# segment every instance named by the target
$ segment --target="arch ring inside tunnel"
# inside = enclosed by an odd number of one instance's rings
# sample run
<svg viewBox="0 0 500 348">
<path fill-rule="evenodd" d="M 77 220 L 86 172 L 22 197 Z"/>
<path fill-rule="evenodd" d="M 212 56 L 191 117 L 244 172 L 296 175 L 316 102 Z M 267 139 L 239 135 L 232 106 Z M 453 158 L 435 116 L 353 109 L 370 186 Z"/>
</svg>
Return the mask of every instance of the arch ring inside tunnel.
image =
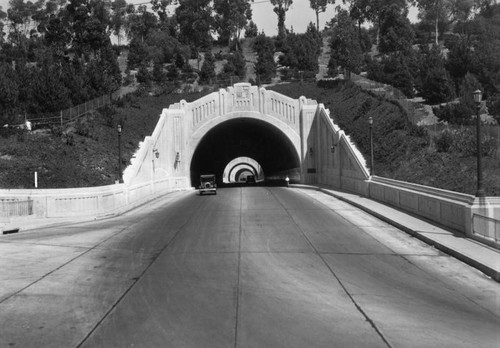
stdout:
<svg viewBox="0 0 500 348">
<path fill-rule="evenodd" d="M 300 168 L 300 160 L 297 151 L 289 137 L 280 129 L 274 125 L 263 120 L 247 117 L 240 117 L 227 120 L 213 127 L 200 139 L 194 151 L 190 165 L 191 179 L 192 184 L 196 185 L 201 174 L 215 174 L 219 183 L 223 183 L 223 178 L 229 179 L 229 171 L 232 166 L 226 171 L 229 163 L 243 157 L 253 161 L 245 161 L 250 166 L 254 166 L 258 176 L 262 171 L 262 180 L 265 172 L 266 177 L 280 173 Z"/>
<path fill-rule="evenodd" d="M 238 157 L 229 162 L 225 168 L 223 174 L 223 183 L 234 183 L 243 181 L 242 179 L 249 175 L 254 175 L 256 180 L 260 181 L 264 180 L 264 172 L 262 168 L 258 162 L 251 158 L 247 157 Z"/>
</svg>

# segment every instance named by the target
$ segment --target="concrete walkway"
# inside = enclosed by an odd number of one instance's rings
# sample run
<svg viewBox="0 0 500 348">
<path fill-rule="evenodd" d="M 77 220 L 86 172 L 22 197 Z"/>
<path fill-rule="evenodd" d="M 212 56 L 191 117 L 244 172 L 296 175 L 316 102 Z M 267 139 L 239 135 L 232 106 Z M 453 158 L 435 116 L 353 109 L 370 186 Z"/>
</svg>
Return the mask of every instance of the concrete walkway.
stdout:
<svg viewBox="0 0 500 348">
<path fill-rule="evenodd" d="M 354 194 L 334 190 L 334 189 L 303 185 L 292 185 L 296 187 L 315 189 L 355 206 L 384 221 L 421 240 L 475 268 L 481 271 L 498 282 L 500 282 L 500 250 L 488 246 L 479 242 L 466 238 L 462 235 L 440 227 L 391 207 L 383 204 L 371 199 Z"/>
</svg>

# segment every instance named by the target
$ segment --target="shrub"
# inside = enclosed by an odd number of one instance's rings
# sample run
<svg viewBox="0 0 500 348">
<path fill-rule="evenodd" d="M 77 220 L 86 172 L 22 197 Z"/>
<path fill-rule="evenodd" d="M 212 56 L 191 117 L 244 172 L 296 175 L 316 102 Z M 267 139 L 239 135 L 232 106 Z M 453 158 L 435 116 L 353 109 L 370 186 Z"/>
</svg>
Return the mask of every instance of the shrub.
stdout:
<svg viewBox="0 0 500 348">
<path fill-rule="evenodd" d="M 474 123 L 473 115 L 475 115 L 475 111 L 465 104 L 461 103 L 453 103 L 441 107 L 437 107 L 433 108 L 433 112 L 440 121 L 443 121 L 458 125 L 469 125 Z"/>
<path fill-rule="evenodd" d="M 109 127 L 114 127 L 114 115 L 116 114 L 116 110 L 113 106 L 109 105 L 105 105 L 105 106 L 99 109 L 99 112 L 102 116 L 104 126 L 105 125 Z M 121 97 L 120 100 L 122 99 Z"/>
<path fill-rule="evenodd" d="M 422 87 L 421 95 L 428 103 L 433 104 L 445 102 L 452 100 L 455 96 L 453 83 L 447 72 L 444 68 L 434 68 L 429 71 L 423 82 Z"/>
<path fill-rule="evenodd" d="M 318 80 L 317 85 L 320 88 L 328 89 L 332 89 L 337 87 L 345 83 L 343 80 L 339 79 L 333 80 L 335 79 L 320 79 L 322 80 Z"/>
<path fill-rule="evenodd" d="M 151 79 L 151 75 L 145 65 L 141 65 L 141 66 L 138 71 L 136 77 L 138 82 L 141 83 L 146 83 L 150 81 Z"/>
<path fill-rule="evenodd" d="M 436 150 L 439 152 L 448 152 L 450 149 L 453 143 L 453 133 L 447 130 L 445 130 L 439 134 L 435 137 Z"/>
<path fill-rule="evenodd" d="M 476 138 L 475 134 L 472 129 L 464 128 L 453 132 L 453 143 L 451 149 L 451 151 L 461 154 L 464 156 L 473 156 L 477 153 Z"/>
<path fill-rule="evenodd" d="M 215 60 L 213 54 L 209 50 L 206 54 L 205 52 L 205 58 L 200 71 L 200 81 L 203 82 L 208 82 L 215 77 Z"/>
</svg>

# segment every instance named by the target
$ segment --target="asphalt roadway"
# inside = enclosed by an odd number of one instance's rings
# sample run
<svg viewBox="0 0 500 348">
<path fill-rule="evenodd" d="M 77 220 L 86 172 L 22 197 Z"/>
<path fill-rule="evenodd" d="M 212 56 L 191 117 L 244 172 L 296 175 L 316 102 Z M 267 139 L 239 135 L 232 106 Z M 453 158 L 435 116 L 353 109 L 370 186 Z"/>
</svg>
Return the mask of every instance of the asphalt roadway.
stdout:
<svg viewBox="0 0 500 348">
<path fill-rule="evenodd" d="M 46 228 L 0 237 L 0 347 L 341 347 L 500 347 L 500 285 L 476 270 L 354 207 L 335 198 L 313 190 L 279 187 L 238 187 L 219 190 L 217 195 L 200 196 L 194 191 L 174 193 L 119 217 L 98 221 Z"/>
</svg>

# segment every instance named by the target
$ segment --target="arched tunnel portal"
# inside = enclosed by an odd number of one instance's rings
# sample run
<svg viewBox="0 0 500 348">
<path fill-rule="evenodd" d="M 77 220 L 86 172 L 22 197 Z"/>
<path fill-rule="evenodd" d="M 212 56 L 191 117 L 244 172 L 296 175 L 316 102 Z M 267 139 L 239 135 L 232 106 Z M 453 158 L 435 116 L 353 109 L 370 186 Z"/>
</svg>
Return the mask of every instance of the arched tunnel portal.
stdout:
<svg viewBox="0 0 500 348">
<path fill-rule="evenodd" d="M 300 168 L 300 161 L 299 156 L 291 140 L 279 129 L 273 125 L 262 120 L 251 118 L 238 118 L 225 121 L 215 126 L 204 135 L 197 145 L 192 157 L 190 168 L 192 186 L 197 186 L 200 174 L 216 174 L 218 184 L 222 184 L 224 170 L 229 162 L 238 157 L 250 157 L 259 163 L 266 175 L 270 176 Z"/>
</svg>

